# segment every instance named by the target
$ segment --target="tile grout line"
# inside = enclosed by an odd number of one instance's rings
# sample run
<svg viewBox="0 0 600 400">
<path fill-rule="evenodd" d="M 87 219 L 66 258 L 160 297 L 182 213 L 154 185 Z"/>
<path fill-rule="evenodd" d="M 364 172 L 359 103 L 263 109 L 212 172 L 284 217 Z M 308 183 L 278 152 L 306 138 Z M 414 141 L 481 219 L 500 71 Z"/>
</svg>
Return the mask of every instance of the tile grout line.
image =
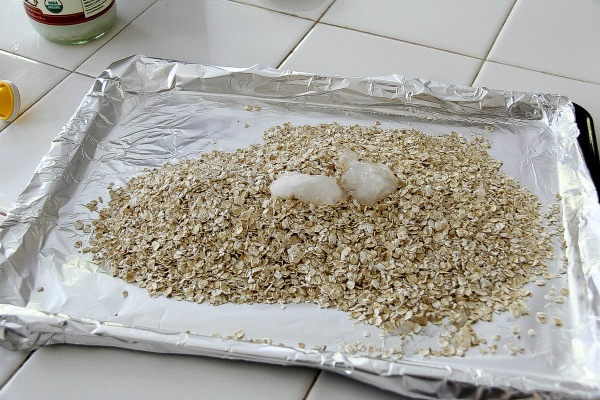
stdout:
<svg viewBox="0 0 600 400">
<path fill-rule="evenodd" d="M 322 22 L 318 21 L 323 25 L 360 33 L 377 37 L 392 40 L 398 42 L 417 46 L 425 48 L 444 52 L 469 58 L 479 60 L 483 60 L 479 57 L 465 54 L 455 51 L 415 42 L 396 38 L 377 33 L 349 27 L 336 24 L 328 22 Z"/>
<path fill-rule="evenodd" d="M 232 3 L 258 8 L 284 15 L 291 16 L 315 22 L 308 32 L 279 65 L 278 68 L 288 59 L 291 54 L 305 38 L 308 34 L 318 23 L 338 28 L 370 35 L 409 44 L 462 56 L 481 61 L 483 61 L 471 85 L 473 85 L 483 67 L 483 63 L 487 61 L 506 66 L 518 68 L 523 70 L 545 74 L 550 76 L 573 80 L 578 82 L 596 85 L 600 85 L 600 82 L 594 81 L 562 75 L 546 71 L 528 68 L 504 62 L 496 61 L 491 61 L 487 59 L 494 45 L 508 18 L 512 12 L 518 0 L 515 0 L 493 44 L 484 59 L 477 57 L 464 54 L 450 50 L 421 44 L 414 42 L 399 39 L 371 32 L 320 21 L 324 15 L 335 2 L 335 0 L 330 4 L 320 17 L 316 20 L 262 7 L 257 5 L 243 3 L 238 0 L 226 0 Z M 76 71 L 81 65 L 95 54 L 97 50 L 81 64 L 73 70 L 27 56 L 23 56 L 4 49 L 0 49 L 0 53 L 4 53 L 10 56 L 17 57 L 66 71 L 95 79 L 96 77 L 83 72 Z M 157 0 L 144 11 L 120 30 L 115 36 L 140 17 L 160 0 Z M 110 40 L 99 48 L 98 50 L 103 47 L 115 37 L 113 36 Z"/>
<path fill-rule="evenodd" d="M 513 11 L 516 6 L 518 0 L 515 0 L 508 13 L 504 21 L 492 43 L 480 65 L 472 81 L 470 86 L 473 87 L 475 82 L 481 71 L 491 52 L 497 42 L 499 37 L 501 33 L 504 29 Z"/>
<path fill-rule="evenodd" d="M 46 96 L 51 92 L 58 86 L 61 84 L 73 74 L 93 79 L 97 79 L 94 77 L 86 74 L 68 70 L 69 69 L 60 68 L 65 71 L 69 73 L 55 85 L 51 88 L 45 93 L 37 100 L 32 103 L 29 107 L 25 108 L 21 108 L 18 115 L 16 119 L 8 122 L 0 132 L 0 134 L 6 129 L 13 124 L 13 122 L 17 121 L 27 112 L 31 109 Z M 0 217 L 7 217 L 8 210 L 4 211 L 0 208 Z M 51 66 L 53 65 L 47 64 L 45 64 Z"/>
<path fill-rule="evenodd" d="M 83 61 L 80 65 L 76 67 L 73 71 L 74 73 L 82 65 L 102 48 L 108 44 L 111 40 L 124 30 L 132 23 L 142 16 L 144 14 L 160 0 L 155 0 L 150 6 L 127 24 L 120 30 L 109 40 L 101 46 L 93 53 Z M 271 9 L 257 5 L 244 3 L 240 1 L 236 0 L 228 0 L 229 2 L 237 5 L 253 7 L 274 13 L 288 16 L 303 19 L 309 21 L 313 21 L 312 19 L 305 17 L 300 16 Z M 319 17 L 303 37 L 301 40 L 302 41 L 318 21 L 327 11 L 335 1 L 334 0 Z M 82 74 L 94 78 L 96 78 L 84 73 L 81 73 Z"/>
<path fill-rule="evenodd" d="M 29 107 L 25 108 L 20 108 L 17 117 L 13 120 L 8 122 L 4 127 L 0 133 L 1 134 L 15 122 L 19 120 L 27 111 L 31 109 L 41 100 L 47 95 L 55 88 L 67 79 L 73 72 L 66 70 L 68 74 L 54 86 L 46 92 L 38 99 L 32 103 Z M 6 217 L 8 211 L 7 209 L 6 213 L 0 210 L 0 216 Z"/>
<path fill-rule="evenodd" d="M 318 22 L 314 22 L 308 30 L 304 35 L 298 42 L 284 57 L 278 64 L 275 69 L 281 69 L 283 64 L 287 61 L 300 45 L 307 39 L 309 35 L 314 29 Z"/>
<path fill-rule="evenodd" d="M 287 54 L 277 66 L 276 69 L 281 69 L 283 65 L 308 37 L 309 35 L 320 22 L 322 18 L 329 10 L 332 7 L 336 0 L 334 0 L 329 5 L 314 22 L 305 34 L 291 50 Z"/>
<path fill-rule="evenodd" d="M 12 55 L 23 59 L 28 60 L 65 71 L 68 73 L 65 78 L 58 82 L 55 86 L 45 93 L 36 101 L 27 108 L 19 111 L 19 114 L 15 121 L 22 117 L 22 115 L 34 106 L 56 87 L 62 83 L 72 74 L 77 74 L 95 79 L 98 78 L 81 72 L 76 72 L 76 70 L 95 54 L 134 21 L 147 12 L 155 4 L 160 0 L 156 0 L 135 18 L 128 23 L 105 43 L 93 52 L 90 56 L 86 58 L 77 66 L 72 70 L 68 68 L 51 64 L 47 62 L 29 57 L 22 56 L 5 50 L 0 49 L 0 51 L 10 56 Z M 9 127 L 14 121 L 10 121 L 3 129 L 3 130 Z M 8 215 L 1 213 L 3 217 Z"/>
<path fill-rule="evenodd" d="M 308 388 L 305 394 L 302 399 L 303 400 L 307 400 L 309 395 L 321 374 L 322 372 L 323 371 L 319 369 L 317 373 L 315 375 Z"/>
<path fill-rule="evenodd" d="M 239 5 L 242 5 L 256 8 L 271 12 L 272 12 L 284 15 L 298 18 L 311 21 L 315 21 L 309 17 L 305 17 L 291 13 L 286 12 L 272 9 L 267 7 L 256 4 L 252 4 L 246 3 L 240 0 L 226 0 L 232 3 Z"/>
<path fill-rule="evenodd" d="M 23 60 L 30 61 L 47 66 L 48 66 L 69 72 L 74 72 L 67 68 L 49 63 L 45 61 L 34 58 L 27 56 L 23 56 L 6 50 L 0 49 L 0 53 L 4 53 L 8 56 L 11 57 L 15 57 Z"/>
<path fill-rule="evenodd" d="M 478 57 L 457 52 L 450 50 L 399 39 L 375 33 L 321 21 L 320 20 L 328 10 L 335 2 L 335 1 L 327 8 L 321 17 L 317 19 L 309 31 L 290 52 L 278 66 L 278 69 L 284 63 L 306 38 L 306 37 L 314 28 L 318 24 L 320 24 L 373 36 L 392 40 L 398 42 L 409 44 L 421 47 L 444 52 L 469 58 L 475 60 L 481 61 L 481 64 L 470 86 L 472 86 L 486 61 L 517 68 L 533 72 L 545 74 L 550 76 L 573 80 L 578 82 L 596 85 L 600 85 L 600 82 L 567 76 L 545 71 L 523 67 L 518 65 L 503 62 L 487 60 L 500 33 L 503 29 L 518 0 L 516 0 L 509 11 L 505 20 L 489 50 L 483 59 Z M 236 0 L 230 0 L 228 1 L 236 2 Z"/>
<path fill-rule="evenodd" d="M 86 77 L 88 77 L 95 80 L 96 78 L 97 80 L 97 77 L 90 75 L 86 73 L 73 71 L 72 74 L 75 74 L 80 75 Z"/>
<path fill-rule="evenodd" d="M 497 61 L 486 60 L 486 62 L 510 67 L 515 68 L 522 70 L 536 73 L 543 74 L 554 77 L 575 81 L 580 83 L 589 84 L 600 86 L 600 82 L 595 82 L 577 78 L 561 75 L 524 67 L 517 65 L 507 63 L 503 62 Z M 473 82 L 474 83 L 475 79 Z"/>
<path fill-rule="evenodd" d="M 319 23 L 321 20 L 325 15 L 332 7 L 336 1 L 337 0 L 333 0 L 325 9 L 319 16 L 315 21 L 315 22 Z"/>
<path fill-rule="evenodd" d="M 10 374 L 2 385 L 0 385 L 0 393 L 10 381 L 17 373 L 26 363 L 35 352 L 37 350 L 34 350 L 29 353 L 23 360 L 15 370 Z"/>
<path fill-rule="evenodd" d="M 76 67 L 74 69 L 72 72 L 76 72 L 76 70 L 80 67 L 88 60 L 93 57 L 96 53 L 113 40 L 116 36 L 122 32 L 128 27 L 135 21 L 143 15 L 160 0 L 156 0 L 151 4 L 142 12 L 130 21 L 118 31 L 109 39 L 86 58 Z M 82 74 L 88 76 L 89 76 L 95 79 L 96 78 L 86 74 Z"/>
<path fill-rule="evenodd" d="M 0 52 L 1 52 L 27 60 L 29 60 L 48 66 L 60 69 L 68 72 L 73 73 L 90 58 L 95 54 L 115 37 L 131 24 L 145 13 L 155 4 L 160 0 L 156 0 L 136 17 L 128 23 L 121 29 L 117 32 L 105 43 L 93 52 L 90 56 L 86 58 L 78 65 L 72 70 L 68 68 L 50 63 L 42 60 L 27 56 L 23 56 L 0 48 Z M 95 78 L 97 78 L 84 73 L 78 72 L 79 74 Z M 76 45 L 64 45 L 67 46 L 78 46 Z"/>
</svg>

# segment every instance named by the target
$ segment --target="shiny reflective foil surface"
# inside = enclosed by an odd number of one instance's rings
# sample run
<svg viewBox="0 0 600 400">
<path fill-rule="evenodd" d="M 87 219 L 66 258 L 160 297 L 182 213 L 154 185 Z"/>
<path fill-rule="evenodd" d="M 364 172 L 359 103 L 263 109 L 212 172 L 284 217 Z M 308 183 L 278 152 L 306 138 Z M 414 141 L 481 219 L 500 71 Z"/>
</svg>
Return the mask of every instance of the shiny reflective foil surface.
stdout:
<svg viewBox="0 0 600 400">
<path fill-rule="evenodd" d="M 566 97 L 457 86 L 399 76 L 360 78 L 317 75 L 265 68 L 226 68 L 135 56 L 115 63 L 101 74 L 67 125 L 59 133 L 28 186 L 15 203 L 0 229 L 0 344 L 9 349 L 28 350 L 55 343 L 112 346 L 156 352 L 204 355 L 279 364 L 310 366 L 337 372 L 400 394 L 422 398 L 475 398 L 488 397 L 535 398 L 597 398 L 600 387 L 600 214 L 596 192 L 578 146 L 573 107 Z M 382 128 L 417 129 L 434 136 L 455 131 L 469 137 L 480 134 L 491 142 L 490 156 L 503 161 L 503 171 L 536 194 L 545 209 L 560 195 L 569 264 L 567 273 L 550 282 L 557 288 L 570 288 L 565 304 L 549 304 L 544 297 L 550 287 L 526 286 L 534 294 L 528 302 L 532 314 L 515 319 L 509 313 L 495 314 L 493 322 L 478 322 L 473 328 L 482 337 L 501 335 L 497 353 L 482 355 L 474 347 L 463 357 L 424 357 L 413 354 L 416 348 L 436 347 L 441 328 L 430 324 L 405 344 L 405 356 L 397 362 L 343 353 L 339 344 L 359 341 L 389 348 L 398 343 L 396 337 L 384 337 L 376 327 L 351 321 L 345 312 L 306 304 L 208 305 L 149 296 L 145 290 L 114 277 L 75 247 L 76 240 L 87 241 L 91 236 L 74 229 L 74 221 L 90 222 L 98 216 L 85 206 L 100 196 L 109 201 L 108 184 L 124 185 L 127 180 L 149 169 L 214 150 L 232 151 L 259 142 L 265 128 L 289 122 L 295 125 L 327 123 L 371 125 L 380 120 Z M 501 347 L 512 339 L 514 323 L 521 325 L 523 354 L 510 355 Z M 536 322 L 536 310 L 563 319 L 563 328 Z M 558 270 L 563 253 L 557 244 L 557 259 L 549 264 L 549 271 Z M 239 329 L 245 332 L 244 341 L 232 338 Z M 251 338 L 269 338 L 271 344 L 253 342 Z M 536 329 L 537 336 L 526 336 L 527 329 Z M 261 106 L 251 112 L 244 108 L 248 105 Z"/>
</svg>

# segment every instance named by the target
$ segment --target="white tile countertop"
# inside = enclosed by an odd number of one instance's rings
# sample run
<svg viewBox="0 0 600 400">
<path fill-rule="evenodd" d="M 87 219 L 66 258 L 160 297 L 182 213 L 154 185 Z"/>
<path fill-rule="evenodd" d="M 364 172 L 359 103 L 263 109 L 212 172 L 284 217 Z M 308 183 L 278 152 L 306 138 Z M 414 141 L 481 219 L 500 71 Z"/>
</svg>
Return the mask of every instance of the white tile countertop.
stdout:
<svg viewBox="0 0 600 400">
<path fill-rule="evenodd" d="M 600 2 L 594 0 L 460 0 L 456 1 L 352 0 L 117 0 L 118 22 L 103 38 L 81 45 L 59 45 L 41 38 L 29 24 L 20 0 L 6 0 L 0 18 L 0 80 L 13 80 L 21 91 L 22 107 L 19 117 L 11 123 L 0 122 L 0 219 L 28 183 L 41 159 L 102 70 L 114 61 L 136 54 L 210 64 L 241 67 L 259 65 L 319 73 L 364 76 L 397 74 L 466 85 L 566 95 L 590 112 L 598 127 L 600 118 Z M 60 345 L 43 348 L 31 353 L 12 352 L 0 347 L 0 399 L 101 399 L 208 398 L 231 399 L 391 399 L 397 396 L 338 375 L 310 369 L 176 355 L 161 355 L 123 350 Z"/>
</svg>

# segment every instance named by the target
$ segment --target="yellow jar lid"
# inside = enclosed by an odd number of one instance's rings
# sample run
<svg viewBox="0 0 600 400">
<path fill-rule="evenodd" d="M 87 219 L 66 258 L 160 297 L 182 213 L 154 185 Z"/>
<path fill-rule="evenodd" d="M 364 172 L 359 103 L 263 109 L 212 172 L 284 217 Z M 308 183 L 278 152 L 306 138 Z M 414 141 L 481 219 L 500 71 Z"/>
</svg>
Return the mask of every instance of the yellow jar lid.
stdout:
<svg viewBox="0 0 600 400">
<path fill-rule="evenodd" d="M 0 81 L 0 120 L 10 121 L 14 120 L 17 116 L 19 112 L 20 106 L 20 95 L 18 90 L 15 84 L 9 81 Z"/>
</svg>

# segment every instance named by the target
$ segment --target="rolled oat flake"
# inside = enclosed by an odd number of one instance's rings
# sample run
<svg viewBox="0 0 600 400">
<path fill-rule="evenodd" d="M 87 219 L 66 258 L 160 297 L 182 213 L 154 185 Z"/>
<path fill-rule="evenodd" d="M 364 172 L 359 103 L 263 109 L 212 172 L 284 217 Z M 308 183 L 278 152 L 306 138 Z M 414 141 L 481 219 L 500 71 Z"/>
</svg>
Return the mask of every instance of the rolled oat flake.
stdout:
<svg viewBox="0 0 600 400">
<path fill-rule="evenodd" d="M 110 29 L 116 20 L 116 5 L 115 0 L 24 0 L 23 4 L 31 24 L 39 34 L 49 40 L 64 44 L 81 44 L 100 37 Z"/>
</svg>

